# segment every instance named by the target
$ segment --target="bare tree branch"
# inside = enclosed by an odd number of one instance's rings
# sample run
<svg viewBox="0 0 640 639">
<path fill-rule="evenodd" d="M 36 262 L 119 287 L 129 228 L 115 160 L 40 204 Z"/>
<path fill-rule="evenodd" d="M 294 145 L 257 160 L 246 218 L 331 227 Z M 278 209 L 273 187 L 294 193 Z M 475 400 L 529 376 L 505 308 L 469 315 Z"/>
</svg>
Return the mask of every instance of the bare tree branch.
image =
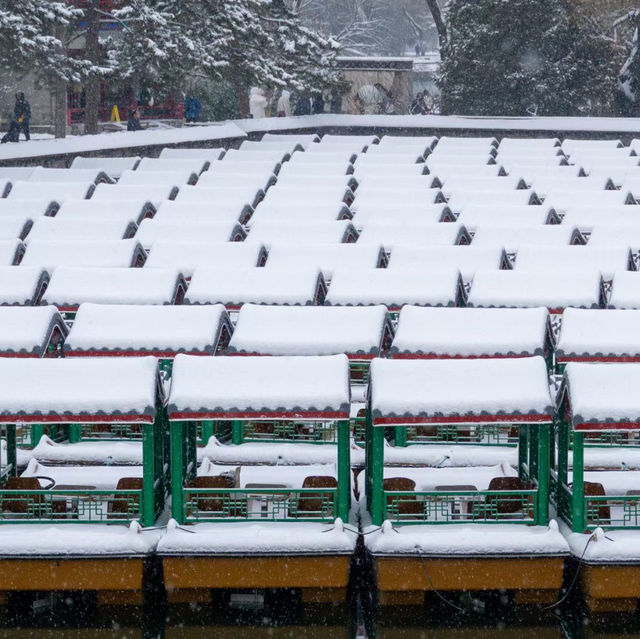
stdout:
<svg viewBox="0 0 640 639">
<path fill-rule="evenodd" d="M 442 16 L 441 10 L 437 0 L 425 0 L 433 19 L 438 33 L 439 43 L 439 47 L 441 52 L 445 49 L 448 42 L 448 37 L 446 25 Z"/>
</svg>

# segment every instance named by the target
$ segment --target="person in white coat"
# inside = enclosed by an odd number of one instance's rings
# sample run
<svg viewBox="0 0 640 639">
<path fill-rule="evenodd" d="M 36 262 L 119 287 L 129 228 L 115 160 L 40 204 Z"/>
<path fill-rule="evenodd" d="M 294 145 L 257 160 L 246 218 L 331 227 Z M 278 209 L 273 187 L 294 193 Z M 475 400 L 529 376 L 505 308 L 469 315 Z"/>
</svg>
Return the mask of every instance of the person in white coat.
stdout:
<svg viewBox="0 0 640 639">
<path fill-rule="evenodd" d="M 268 103 L 263 90 L 257 87 L 252 87 L 250 93 L 249 108 L 252 118 L 262 118 L 266 117 L 266 108 Z"/>
<path fill-rule="evenodd" d="M 291 116 L 290 96 L 290 92 L 286 90 L 283 90 L 279 99 L 277 103 L 277 117 L 287 117 Z"/>
</svg>

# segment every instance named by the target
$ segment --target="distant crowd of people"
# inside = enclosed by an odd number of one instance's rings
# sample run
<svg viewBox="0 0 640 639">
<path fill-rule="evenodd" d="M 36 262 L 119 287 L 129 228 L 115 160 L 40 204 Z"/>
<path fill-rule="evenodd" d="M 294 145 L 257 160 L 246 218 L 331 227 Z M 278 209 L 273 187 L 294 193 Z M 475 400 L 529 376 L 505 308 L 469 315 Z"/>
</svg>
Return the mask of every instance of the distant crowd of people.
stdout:
<svg viewBox="0 0 640 639">
<path fill-rule="evenodd" d="M 249 112 L 251 118 L 262 118 L 270 116 L 283 117 L 328 113 L 340 113 L 342 101 L 340 94 L 336 91 L 325 91 L 321 93 L 303 93 L 293 96 L 289 90 L 283 90 L 277 95 L 273 95 L 269 98 L 266 92 L 261 87 L 254 87 L 250 89 L 249 104 Z"/>
</svg>

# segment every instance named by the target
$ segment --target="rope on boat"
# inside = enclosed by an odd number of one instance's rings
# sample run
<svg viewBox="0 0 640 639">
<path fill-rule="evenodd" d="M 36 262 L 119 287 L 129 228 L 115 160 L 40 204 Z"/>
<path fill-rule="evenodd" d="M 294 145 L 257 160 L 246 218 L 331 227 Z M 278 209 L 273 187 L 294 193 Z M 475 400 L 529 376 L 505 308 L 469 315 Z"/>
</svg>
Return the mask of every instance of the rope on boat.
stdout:
<svg viewBox="0 0 640 639">
<path fill-rule="evenodd" d="M 559 600 L 552 604 L 544 606 L 540 609 L 544 610 L 554 608 L 564 602 L 572 591 L 576 584 L 580 572 L 583 564 L 583 560 L 587 550 L 589 543 L 597 537 L 595 531 L 589 538 L 586 543 L 583 551 L 581 555 L 578 560 L 578 565 L 572 580 L 566 592 Z"/>
<path fill-rule="evenodd" d="M 417 543 L 415 547 L 421 560 L 425 573 L 433 591 L 436 595 L 439 598 L 445 603 L 456 610 L 461 613 L 467 612 L 464 609 L 450 601 L 443 595 L 437 590 L 426 565 L 422 551 L 422 547 Z"/>
</svg>

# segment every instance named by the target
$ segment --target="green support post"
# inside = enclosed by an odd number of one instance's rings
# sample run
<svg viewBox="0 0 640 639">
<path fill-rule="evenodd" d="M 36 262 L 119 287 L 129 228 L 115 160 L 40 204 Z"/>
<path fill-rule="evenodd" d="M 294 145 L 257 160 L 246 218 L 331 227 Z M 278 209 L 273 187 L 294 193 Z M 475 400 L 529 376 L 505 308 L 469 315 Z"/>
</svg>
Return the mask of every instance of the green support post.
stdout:
<svg viewBox="0 0 640 639">
<path fill-rule="evenodd" d="M 538 476 L 539 462 L 539 430 L 537 426 L 533 425 L 528 425 L 529 435 L 529 472 L 531 478 L 535 478 Z"/>
<path fill-rule="evenodd" d="M 521 425 L 518 430 L 518 474 L 522 479 L 524 466 L 528 463 L 528 443 L 527 430 L 529 427 L 525 425 Z"/>
<path fill-rule="evenodd" d="M 396 426 L 394 430 L 394 439 L 396 447 L 407 447 L 407 433 L 408 429 L 404 426 Z"/>
<path fill-rule="evenodd" d="M 68 435 L 69 443 L 77 443 L 81 441 L 82 437 L 82 424 L 69 424 L 68 431 Z"/>
<path fill-rule="evenodd" d="M 372 442 L 373 432 L 370 409 L 368 405 L 366 412 L 365 419 L 365 469 L 372 468 Z M 367 508 L 371 509 L 371 496 L 372 490 L 371 473 L 365 471 L 365 495 Z"/>
<path fill-rule="evenodd" d="M 241 445 L 244 441 L 244 422 L 240 420 L 232 420 L 232 443 L 235 445 Z"/>
<path fill-rule="evenodd" d="M 44 424 L 38 424 L 32 423 L 30 426 L 30 431 L 31 447 L 35 448 L 44 434 L 45 432 L 45 428 Z"/>
<path fill-rule="evenodd" d="M 211 420 L 201 420 L 201 444 L 206 446 L 209 440 L 214 434 L 214 422 Z"/>
<path fill-rule="evenodd" d="M 351 483 L 350 450 L 350 443 L 349 420 L 338 422 L 338 516 L 346 523 L 348 522 L 350 505 Z"/>
<path fill-rule="evenodd" d="M 562 512 L 562 504 L 565 497 L 565 492 L 561 488 L 568 485 L 568 455 L 569 451 L 568 430 L 565 420 L 560 420 L 557 422 L 558 470 L 558 475 L 556 501 L 557 506 L 559 511 Z"/>
<path fill-rule="evenodd" d="M 16 438 L 16 424 L 8 424 L 6 427 L 7 460 L 10 476 L 17 476 L 17 461 Z"/>
<path fill-rule="evenodd" d="M 184 523 L 184 505 L 183 482 L 183 475 L 186 471 L 183 455 L 183 422 L 175 422 L 170 424 L 171 458 L 171 481 L 172 515 L 180 524 Z"/>
<path fill-rule="evenodd" d="M 585 529 L 584 496 L 584 437 L 582 433 L 573 432 L 573 472 L 572 495 L 572 531 L 582 533 Z"/>
<path fill-rule="evenodd" d="M 372 523 L 379 526 L 382 525 L 384 519 L 383 486 L 384 451 L 384 428 L 380 426 L 376 427 L 372 427 L 372 434 L 371 441 L 372 445 L 371 460 L 371 466 L 367 470 L 371 475 L 371 507 Z"/>
<path fill-rule="evenodd" d="M 154 497 L 155 481 L 155 424 L 143 424 L 143 482 L 141 513 L 141 519 L 143 527 L 152 527 L 155 523 L 155 501 Z"/>
<path fill-rule="evenodd" d="M 538 432 L 537 436 L 538 444 L 538 467 L 537 471 L 538 491 L 538 500 L 537 525 L 547 525 L 549 522 L 549 480 L 550 424 L 544 424 L 537 427 Z"/>
</svg>

